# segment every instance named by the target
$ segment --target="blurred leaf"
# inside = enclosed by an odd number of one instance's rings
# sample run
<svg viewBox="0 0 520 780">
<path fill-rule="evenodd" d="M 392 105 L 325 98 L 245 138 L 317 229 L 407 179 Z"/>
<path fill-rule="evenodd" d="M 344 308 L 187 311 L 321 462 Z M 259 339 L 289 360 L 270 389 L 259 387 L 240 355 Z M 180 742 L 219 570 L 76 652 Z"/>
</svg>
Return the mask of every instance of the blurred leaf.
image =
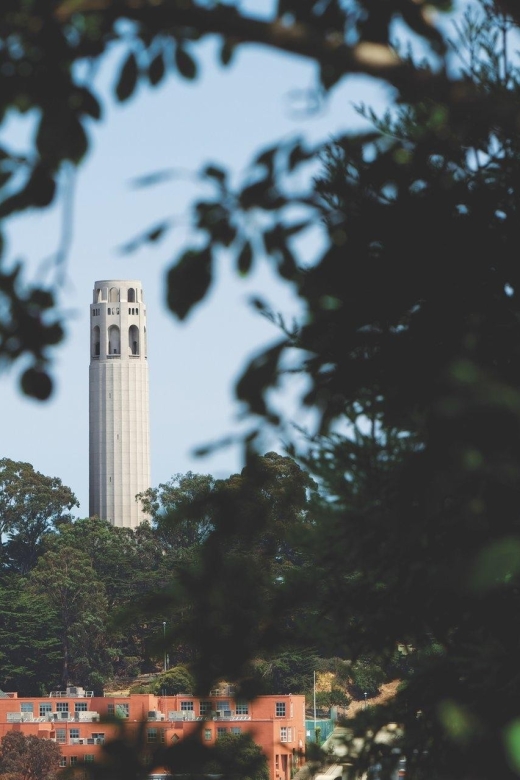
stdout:
<svg viewBox="0 0 520 780">
<path fill-rule="evenodd" d="M 469 579 L 469 587 L 478 592 L 486 591 L 510 583 L 520 572 L 520 536 L 511 536 L 494 541 L 478 554 L 472 567 Z"/>
<path fill-rule="evenodd" d="M 475 718 L 467 708 L 462 706 L 453 700 L 445 700 L 439 703 L 438 712 L 438 717 L 449 738 L 455 742 L 466 743 L 470 742 L 476 735 L 478 731 L 478 725 Z"/>
<path fill-rule="evenodd" d="M 42 370 L 33 368 L 29 368 L 22 374 L 21 381 L 21 388 L 24 394 L 39 400 L 43 401 L 48 399 L 52 392 L 52 381 L 48 374 Z"/>
<path fill-rule="evenodd" d="M 301 143 L 297 143 L 292 149 L 289 154 L 288 161 L 288 167 L 289 171 L 293 171 L 301 162 L 305 162 L 312 158 L 314 154 L 314 152 L 307 150 L 303 147 Z"/>
<path fill-rule="evenodd" d="M 225 170 L 221 168 L 214 165 L 208 165 L 202 172 L 202 176 L 216 179 L 219 183 L 223 184 L 226 180 L 227 175 Z"/>
<path fill-rule="evenodd" d="M 136 57 L 132 51 L 127 58 L 121 70 L 115 91 L 117 99 L 121 102 L 128 100 L 134 92 L 137 84 L 138 76 L 138 67 Z"/>
<path fill-rule="evenodd" d="M 181 321 L 185 318 L 195 304 L 203 299 L 212 281 L 212 256 L 210 246 L 200 250 L 190 250 L 186 251 L 168 273 L 167 280 L 167 301 L 170 309 Z"/>
<path fill-rule="evenodd" d="M 237 268 L 239 272 L 242 276 L 246 276 L 251 269 L 253 258 L 253 252 L 251 244 L 249 241 L 245 241 L 239 254 L 237 260 Z"/>
<path fill-rule="evenodd" d="M 285 340 L 258 355 L 250 362 L 236 385 L 236 395 L 239 400 L 246 402 L 253 413 L 262 415 L 266 413 L 266 407 L 264 395 L 266 389 L 277 384 L 279 362 L 281 355 L 287 344 Z"/>
<path fill-rule="evenodd" d="M 233 57 L 235 46 L 228 41 L 230 40 L 224 40 L 220 50 L 220 60 L 223 66 L 229 65 Z"/>
<path fill-rule="evenodd" d="M 135 178 L 130 181 L 131 186 L 138 188 L 152 186 L 165 181 L 169 181 L 176 177 L 176 171 L 172 169 L 167 169 L 158 171 Z"/>
<path fill-rule="evenodd" d="M 93 93 L 84 87 L 79 90 L 79 92 L 81 113 L 86 114 L 94 119 L 99 120 L 101 117 L 101 105 Z"/>
<path fill-rule="evenodd" d="M 159 52 L 151 61 L 148 67 L 148 77 L 151 85 L 155 86 L 159 84 L 164 77 L 165 73 L 165 66 L 163 54 L 162 52 Z"/>
<path fill-rule="evenodd" d="M 520 718 L 517 718 L 506 725 L 504 732 L 504 740 L 506 752 L 510 765 L 517 774 L 520 774 Z"/>
<path fill-rule="evenodd" d="M 192 57 L 183 46 L 178 45 L 175 51 L 175 63 L 181 75 L 188 80 L 192 80 L 196 78 L 197 74 L 197 68 L 195 60 Z"/>
</svg>

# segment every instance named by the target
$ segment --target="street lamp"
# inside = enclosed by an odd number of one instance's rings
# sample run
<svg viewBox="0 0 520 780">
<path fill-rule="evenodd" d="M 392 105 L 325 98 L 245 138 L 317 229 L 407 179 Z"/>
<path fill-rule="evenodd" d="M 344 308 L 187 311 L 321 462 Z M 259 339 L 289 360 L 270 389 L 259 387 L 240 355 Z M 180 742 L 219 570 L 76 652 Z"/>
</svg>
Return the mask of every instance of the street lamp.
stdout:
<svg viewBox="0 0 520 780">
<path fill-rule="evenodd" d="M 367 692 L 364 692 L 364 709 L 368 708 L 367 707 Z"/>
<path fill-rule="evenodd" d="M 167 670 L 167 666 L 166 645 L 166 621 L 163 621 L 163 633 L 164 653 L 164 664 L 163 662 L 164 672 L 168 671 Z"/>
</svg>

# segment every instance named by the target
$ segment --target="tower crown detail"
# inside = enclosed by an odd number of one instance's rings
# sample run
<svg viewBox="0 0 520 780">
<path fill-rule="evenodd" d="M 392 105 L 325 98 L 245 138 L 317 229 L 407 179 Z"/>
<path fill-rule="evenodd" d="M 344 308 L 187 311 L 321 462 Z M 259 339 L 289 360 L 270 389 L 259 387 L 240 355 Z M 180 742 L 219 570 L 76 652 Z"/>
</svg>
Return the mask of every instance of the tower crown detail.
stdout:
<svg viewBox="0 0 520 780">
<path fill-rule="evenodd" d="M 93 301 L 90 307 L 91 317 L 91 361 L 147 359 L 146 309 L 141 283 L 137 280 L 105 280 L 94 283 Z"/>
</svg>

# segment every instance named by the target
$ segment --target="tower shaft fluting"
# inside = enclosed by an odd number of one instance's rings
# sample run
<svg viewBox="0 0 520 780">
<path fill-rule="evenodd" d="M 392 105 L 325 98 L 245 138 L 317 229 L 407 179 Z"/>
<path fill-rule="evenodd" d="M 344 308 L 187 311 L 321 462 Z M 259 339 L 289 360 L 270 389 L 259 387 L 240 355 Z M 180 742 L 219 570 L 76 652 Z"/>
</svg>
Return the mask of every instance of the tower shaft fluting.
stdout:
<svg viewBox="0 0 520 780">
<path fill-rule="evenodd" d="M 105 280 L 95 282 L 90 321 L 89 430 L 90 435 L 89 450 L 89 514 L 107 520 L 116 526 L 134 528 L 147 518 L 134 496 L 150 488 L 149 414 L 146 314 L 141 283 L 136 280 Z"/>
</svg>

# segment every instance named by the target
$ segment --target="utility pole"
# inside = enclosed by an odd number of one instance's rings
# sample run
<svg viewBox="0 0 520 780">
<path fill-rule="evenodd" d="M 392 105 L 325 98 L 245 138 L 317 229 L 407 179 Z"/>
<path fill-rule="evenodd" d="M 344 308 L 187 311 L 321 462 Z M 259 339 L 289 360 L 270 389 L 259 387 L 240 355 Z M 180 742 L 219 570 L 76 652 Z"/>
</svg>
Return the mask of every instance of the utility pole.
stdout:
<svg viewBox="0 0 520 780">
<path fill-rule="evenodd" d="M 167 670 L 167 664 L 166 643 L 166 621 L 163 621 L 163 633 L 164 655 L 163 669 L 165 673 Z"/>
</svg>

